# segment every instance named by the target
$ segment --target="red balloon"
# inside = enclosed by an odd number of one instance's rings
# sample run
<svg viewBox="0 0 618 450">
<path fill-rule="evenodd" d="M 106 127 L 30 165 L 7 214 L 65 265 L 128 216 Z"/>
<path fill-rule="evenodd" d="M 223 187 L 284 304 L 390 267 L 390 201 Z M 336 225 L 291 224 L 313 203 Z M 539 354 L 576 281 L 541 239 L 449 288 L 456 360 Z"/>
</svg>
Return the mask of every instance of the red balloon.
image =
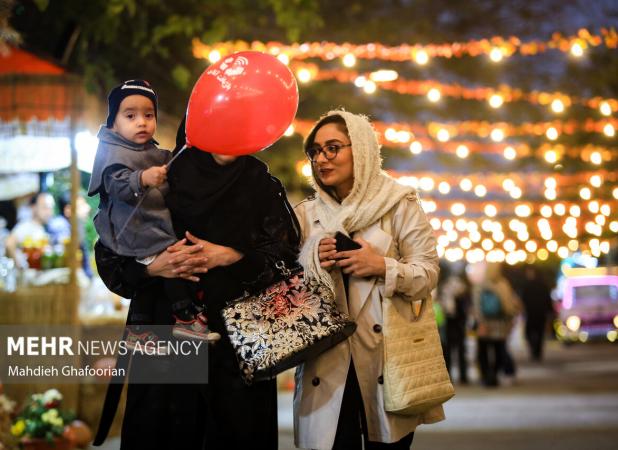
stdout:
<svg viewBox="0 0 618 450">
<path fill-rule="evenodd" d="M 246 51 L 233 54 L 222 59 L 205 70 L 193 88 L 187 110 L 186 128 L 187 146 L 192 146 L 208 152 L 229 155 L 243 155 L 257 152 L 271 145 L 282 136 L 293 120 L 298 106 L 298 87 L 294 76 L 288 67 L 272 55 L 251 51 Z"/>
</svg>

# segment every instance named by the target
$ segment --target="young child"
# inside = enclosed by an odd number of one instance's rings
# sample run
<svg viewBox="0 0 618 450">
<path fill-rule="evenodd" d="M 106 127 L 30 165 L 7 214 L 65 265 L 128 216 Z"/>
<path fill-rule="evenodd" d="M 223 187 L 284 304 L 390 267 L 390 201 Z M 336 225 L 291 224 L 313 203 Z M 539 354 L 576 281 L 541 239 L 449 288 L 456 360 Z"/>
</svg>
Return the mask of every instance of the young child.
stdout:
<svg viewBox="0 0 618 450">
<path fill-rule="evenodd" d="M 108 114 L 106 126 L 101 126 L 98 134 L 99 142 L 88 192 L 89 196 L 100 195 L 99 211 L 94 219 L 95 227 L 103 244 L 119 255 L 134 257 L 139 262 L 148 266 L 158 254 L 177 241 L 173 228 L 170 214 L 166 207 L 164 198 L 169 188 L 166 181 L 167 164 L 171 158 L 171 152 L 159 150 L 153 137 L 157 122 L 157 96 L 149 83 L 143 80 L 129 80 L 113 89 L 108 96 Z M 193 300 L 195 294 L 191 282 L 180 279 L 165 279 L 165 289 L 174 314 L 173 335 L 179 338 L 188 338 L 210 341 L 218 340 L 220 335 L 209 330 L 206 323 L 206 315 L 199 311 Z M 132 324 L 139 325 L 153 324 L 153 298 L 132 298 Z M 138 340 L 157 340 L 156 336 L 150 332 L 138 333 L 130 332 L 127 340 L 133 345 Z"/>
</svg>

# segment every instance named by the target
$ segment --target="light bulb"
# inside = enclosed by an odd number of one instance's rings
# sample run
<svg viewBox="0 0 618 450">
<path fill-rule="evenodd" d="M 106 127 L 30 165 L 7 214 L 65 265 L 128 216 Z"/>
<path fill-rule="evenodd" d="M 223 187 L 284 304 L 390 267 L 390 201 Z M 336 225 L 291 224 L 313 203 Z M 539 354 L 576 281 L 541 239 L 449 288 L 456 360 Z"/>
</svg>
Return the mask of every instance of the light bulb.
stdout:
<svg viewBox="0 0 618 450">
<path fill-rule="evenodd" d="M 550 140 L 555 140 L 557 139 L 559 135 L 558 131 L 555 127 L 551 127 L 546 130 L 546 137 Z"/>
<path fill-rule="evenodd" d="M 608 101 L 602 101 L 599 105 L 599 109 L 602 115 L 606 116 L 610 116 L 612 113 L 612 108 Z"/>
<path fill-rule="evenodd" d="M 504 54 L 501 48 L 495 47 L 493 48 L 492 48 L 489 54 L 489 58 L 494 62 L 499 62 L 503 59 L 504 55 Z"/>
<path fill-rule="evenodd" d="M 439 101 L 441 98 L 441 93 L 439 89 L 435 88 L 431 88 L 427 93 L 427 96 L 428 100 L 434 103 Z"/>
<path fill-rule="evenodd" d="M 505 137 L 505 133 L 503 130 L 499 128 L 494 128 L 490 133 L 490 138 L 495 142 L 499 142 L 503 141 Z"/>
<path fill-rule="evenodd" d="M 456 150 L 456 154 L 459 158 L 464 159 L 469 155 L 469 150 L 467 146 L 463 145 L 459 145 Z"/>
<path fill-rule="evenodd" d="M 558 99 L 554 99 L 551 103 L 550 108 L 551 106 L 552 111 L 556 113 L 560 113 L 564 112 L 565 108 L 565 106 L 562 100 Z"/>
<path fill-rule="evenodd" d="M 344 66 L 349 68 L 354 66 L 356 63 L 356 59 L 355 55 L 349 53 L 345 55 L 342 60 Z"/>
<path fill-rule="evenodd" d="M 212 49 L 208 55 L 208 60 L 213 64 L 219 61 L 220 60 L 222 55 L 221 54 L 218 50 L 214 49 L 213 51 Z"/>
<path fill-rule="evenodd" d="M 418 141 L 414 141 L 410 144 L 409 148 L 411 153 L 414 154 L 419 154 L 421 153 L 423 148 L 421 143 Z"/>
<path fill-rule="evenodd" d="M 311 79 L 311 71 L 306 68 L 302 68 L 297 71 L 297 76 L 298 80 L 302 83 L 307 83 L 312 80 Z"/>
<path fill-rule="evenodd" d="M 511 146 L 507 146 L 504 150 L 504 155 L 505 159 L 509 160 L 513 160 L 517 157 L 517 153 L 515 149 Z"/>
<path fill-rule="evenodd" d="M 582 56 L 583 56 L 584 52 L 583 46 L 578 42 L 576 42 L 571 45 L 570 51 L 571 55 L 578 58 Z"/>
<path fill-rule="evenodd" d="M 425 65 L 427 64 L 429 60 L 429 56 L 427 52 L 422 49 L 415 52 L 414 57 L 415 62 L 420 65 Z"/>
<path fill-rule="evenodd" d="M 494 94 L 489 97 L 488 102 L 491 107 L 496 109 L 502 106 L 504 102 L 504 101 L 503 97 L 499 94 Z"/>
</svg>

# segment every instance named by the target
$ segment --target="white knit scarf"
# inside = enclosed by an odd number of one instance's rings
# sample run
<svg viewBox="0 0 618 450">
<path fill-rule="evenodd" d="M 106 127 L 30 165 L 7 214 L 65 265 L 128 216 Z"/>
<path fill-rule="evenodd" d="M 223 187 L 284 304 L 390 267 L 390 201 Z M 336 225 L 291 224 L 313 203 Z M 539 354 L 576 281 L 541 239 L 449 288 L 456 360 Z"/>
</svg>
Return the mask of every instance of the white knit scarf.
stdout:
<svg viewBox="0 0 618 450">
<path fill-rule="evenodd" d="M 311 183 L 316 191 L 315 210 L 324 231 L 311 234 L 304 243 L 300 253 L 299 260 L 303 267 L 307 278 L 314 279 L 334 290 L 334 283 L 329 273 L 320 267 L 318 251 L 319 241 L 328 236 L 332 237 L 336 231 L 341 231 L 348 235 L 363 229 L 376 222 L 390 210 L 407 194 L 417 194 L 413 188 L 401 185 L 381 169 L 380 147 L 374 128 L 366 117 L 341 110 L 333 110 L 323 116 L 340 115 L 345 121 L 352 147 L 354 181 L 352 190 L 346 198 L 340 203 L 327 192 L 318 182 L 314 170 Z"/>
</svg>

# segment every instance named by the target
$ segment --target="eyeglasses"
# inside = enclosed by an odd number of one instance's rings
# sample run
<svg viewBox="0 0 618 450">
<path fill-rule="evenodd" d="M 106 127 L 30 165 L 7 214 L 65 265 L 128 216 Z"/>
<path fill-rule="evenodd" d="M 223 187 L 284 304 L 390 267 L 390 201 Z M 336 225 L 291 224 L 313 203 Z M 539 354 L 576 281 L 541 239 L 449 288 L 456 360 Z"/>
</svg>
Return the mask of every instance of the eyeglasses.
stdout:
<svg viewBox="0 0 618 450">
<path fill-rule="evenodd" d="M 333 160 L 337 155 L 340 150 L 345 147 L 351 147 L 352 144 L 342 144 L 333 143 L 322 146 L 316 145 L 305 150 L 305 152 L 308 158 L 311 162 L 315 162 L 320 154 L 321 152 L 327 160 Z"/>
</svg>

